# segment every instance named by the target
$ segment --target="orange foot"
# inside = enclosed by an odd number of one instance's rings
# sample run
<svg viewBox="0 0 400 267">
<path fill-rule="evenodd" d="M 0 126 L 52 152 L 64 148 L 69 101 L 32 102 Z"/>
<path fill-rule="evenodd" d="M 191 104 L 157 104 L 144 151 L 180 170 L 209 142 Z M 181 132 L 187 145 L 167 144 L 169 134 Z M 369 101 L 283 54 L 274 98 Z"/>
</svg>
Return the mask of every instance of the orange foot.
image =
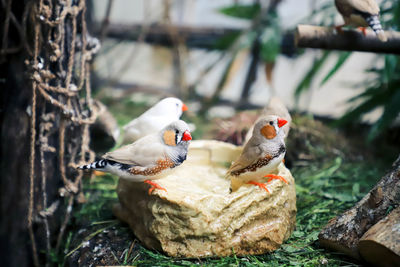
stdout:
<svg viewBox="0 0 400 267">
<path fill-rule="evenodd" d="M 152 193 L 154 189 L 158 189 L 163 190 L 167 192 L 168 191 L 164 188 L 160 186 L 156 183 L 150 180 L 145 180 L 144 183 L 146 183 L 152 186 L 148 191 L 148 194 L 151 195 L 151 193 Z"/>
<path fill-rule="evenodd" d="M 269 178 L 267 182 L 269 183 L 270 182 L 275 179 L 277 179 L 282 181 L 286 183 L 287 185 L 288 183 L 286 179 L 285 179 L 281 176 L 276 175 L 272 174 L 268 174 L 263 177 L 268 178 Z"/>
<path fill-rule="evenodd" d="M 358 28 L 363 34 L 365 37 L 367 34 L 367 28 L 365 27 L 358 27 Z"/>
<path fill-rule="evenodd" d="M 250 181 L 246 184 L 252 184 L 257 186 L 265 190 L 269 193 L 271 192 L 269 191 L 265 184 L 256 182 L 254 181 Z"/>
</svg>

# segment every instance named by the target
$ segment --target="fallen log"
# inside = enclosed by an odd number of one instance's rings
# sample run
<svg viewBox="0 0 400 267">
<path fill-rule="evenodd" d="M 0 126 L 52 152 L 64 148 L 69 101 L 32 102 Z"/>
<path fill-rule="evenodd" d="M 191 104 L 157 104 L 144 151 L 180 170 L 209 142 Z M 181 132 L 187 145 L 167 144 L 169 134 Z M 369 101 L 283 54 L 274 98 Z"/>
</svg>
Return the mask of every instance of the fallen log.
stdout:
<svg viewBox="0 0 400 267">
<path fill-rule="evenodd" d="M 360 51 L 366 52 L 385 53 L 400 54 L 400 32 L 390 31 L 385 32 L 388 42 L 383 42 L 374 34 L 372 30 L 368 30 L 365 36 L 359 31 L 351 29 L 352 30 L 344 30 L 340 34 L 335 31 L 333 27 L 325 27 L 309 25 L 298 25 L 295 34 L 295 46 L 303 48 L 315 48 L 331 50 Z"/>
<path fill-rule="evenodd" d="M 400 155 L 393 165 L 392 170 L 387 173 L 367 195 L 352 208 L 344 213 L 329 221 L 328 225 L 320 232 L 319 237 L 320 244 L 325 247 L 342 252 L 356 259 L 361 259 L 358 248 L 358 244 L 362 236 L 374 225 L 380 220 L 385 217 L 389 207 L 397 207 L 400 203 Z"/>
<path fill-rule="evenodd" d="M 372 264 L 379 266 L 400 266 L 400 206 L 391 212 L 391 213 L 368 230 L 361 238 L 358 247 L 359 251 L 363 259 Z"/>
</svg>

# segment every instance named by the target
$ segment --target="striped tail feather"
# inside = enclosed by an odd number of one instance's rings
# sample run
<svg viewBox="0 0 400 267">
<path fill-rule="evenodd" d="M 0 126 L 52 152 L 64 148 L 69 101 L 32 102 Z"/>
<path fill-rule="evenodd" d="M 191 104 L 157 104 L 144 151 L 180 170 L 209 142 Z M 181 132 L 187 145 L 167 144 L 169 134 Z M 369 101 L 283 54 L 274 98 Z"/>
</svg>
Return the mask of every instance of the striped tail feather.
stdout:
<svg viewBox="0 0 400 267">
<path fill-rule="evenodd" d="M 386 42 L 387 40 L 387 38 L 379 20 L 379 16 L 377 15 L 371 15 L 367 17 L 365 17 L 365 19 L 366 21 L 370 27 L 371 27 L 378 37 L 382 42 Z"/>
<path fill-rule="evenodd" d="M 86 170 L 95 169 L 93 170 L 99 169 L 103 169 L 108 163 L 109 162 L 105 159 L 100 159 L 102 160 L 95 161 L 90 164 L 84 165 L 82 165 L 78 167 L 77 168 L 81 170 Z"/>
</svg>

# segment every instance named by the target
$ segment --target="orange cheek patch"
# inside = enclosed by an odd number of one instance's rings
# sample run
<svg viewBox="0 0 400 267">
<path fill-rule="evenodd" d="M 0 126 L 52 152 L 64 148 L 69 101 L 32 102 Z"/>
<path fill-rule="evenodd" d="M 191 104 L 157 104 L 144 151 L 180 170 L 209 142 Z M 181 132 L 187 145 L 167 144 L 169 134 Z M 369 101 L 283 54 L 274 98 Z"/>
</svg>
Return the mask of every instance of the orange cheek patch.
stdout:
<svg viewBox="0 0 400 267">
<path fill-rule="evenodd" d="M 276 132 L 274 127 L 270 125 L 267 125 L 263 127 L 260 131 L 263 136 L 268 139 L 272 139 L 276 136 Z"/>
<path fill-rule="evenodd" d="M 175 139 L 175 134 L 174 132 L 169 130 L 170 131 L 165 131 L 163 136 L 164 142 L 167 145 L 172 146 L 176 146 Z"/>
</svg>

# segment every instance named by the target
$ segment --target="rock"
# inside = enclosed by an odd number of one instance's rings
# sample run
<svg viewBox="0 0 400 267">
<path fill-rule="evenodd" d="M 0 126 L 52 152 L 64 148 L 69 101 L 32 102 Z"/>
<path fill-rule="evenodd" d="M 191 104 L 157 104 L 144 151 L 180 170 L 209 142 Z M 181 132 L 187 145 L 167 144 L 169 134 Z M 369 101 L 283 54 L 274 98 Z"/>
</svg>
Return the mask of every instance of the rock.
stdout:
<svg viewBox="0 0 400 267">
<path fill-rule="evenodd" d="M 216 141 L 201 140 L 192 142 L 189 150 L 188 159 L 170 175 L 157 181 L 159 185 L 167 189 L 167 192 L 156 189 L 150 197 L 147 192 L 148 185 L 141 183 L 135 183 L 120 179 L 117 191 L 120 203 L 114 207 L 114 214 L 120 219 L 128 223 L 136 236 L 149 248 L 163 251 L 171 256 L 178 257 L 230 256 L 233 252 L 237 255 L 261 254 L 275 250 L 289 237 L 295 227 L 296 207 L 296 197 L 294 180 L 290 172 L 283 163 L 278 166 L 279 174 L 289 181 L 289 186 L 277 180 L 272 181 L 268 186 L 270 195 L 264 190 L 251 185 L 241 187 L 237 192 L 229 194 L 229 187 L 230 181 L 224 178 L 225 173 L 230 164 L 241 153 L 241 148 L 230 144 Z"/>
</svg>

